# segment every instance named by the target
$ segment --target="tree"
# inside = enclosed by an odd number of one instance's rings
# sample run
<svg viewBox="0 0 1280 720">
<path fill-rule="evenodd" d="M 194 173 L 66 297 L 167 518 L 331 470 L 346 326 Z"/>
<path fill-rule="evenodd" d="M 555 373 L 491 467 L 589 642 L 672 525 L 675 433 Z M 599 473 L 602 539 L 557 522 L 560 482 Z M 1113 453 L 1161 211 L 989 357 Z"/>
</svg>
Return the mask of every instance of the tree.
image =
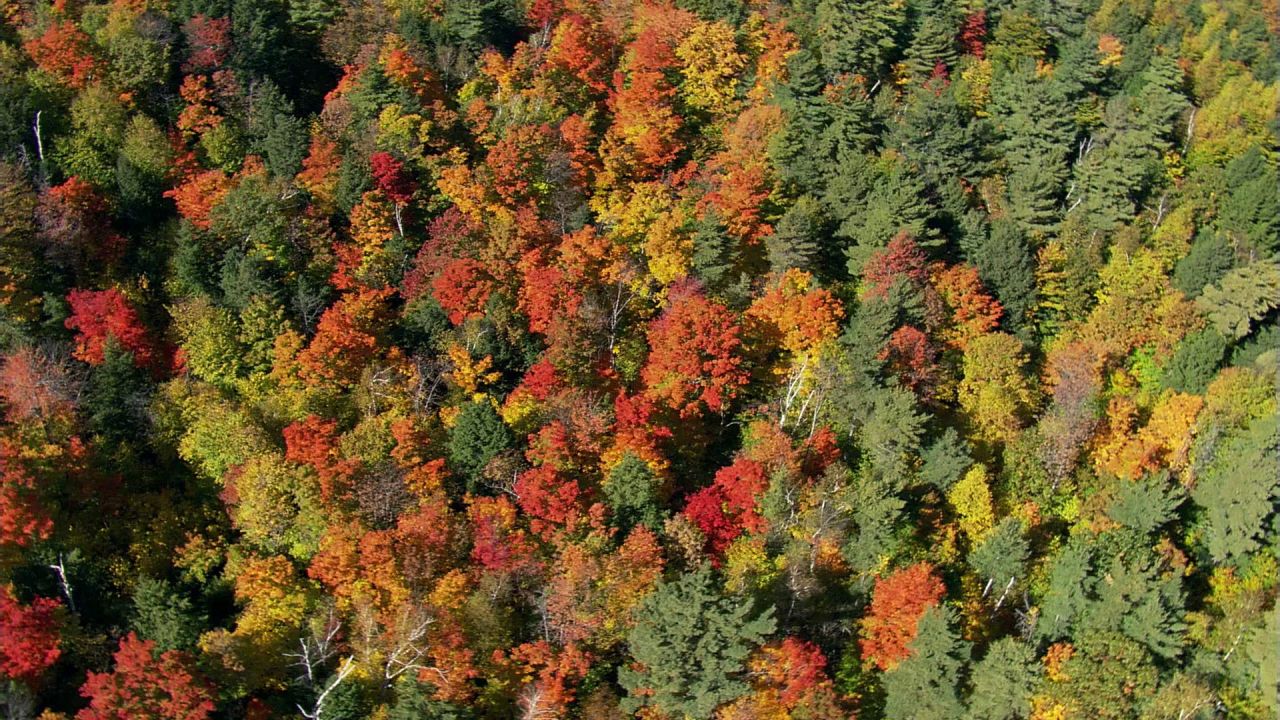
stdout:
<svg viewBox="0 0 1280 720">
<path fill-rule="evenodd" d="M 987 442 L 1008 442 L 1021 427 L 1026 414 L 1031 408 L 1035 398 L 1034 390 L 1022 372 L 1027 361 L 1021 343 L 1010 335 L 1002 333 L 990 333 L 973 339 L 970 343 L 963 358 L 963 377 L 957 389 L 959 403 L 973 427 L 977 438 Z"/>
<path fill-rule="evenodd" d="M 1015 638 L 1001 638 L 991 644 L 980 662 L 974 665 L 971 678 L 972 688 L 968 704 L 967 717 L 973 720 L 1024 720 L 1032 715 L 1030 699 L 1037 677 L 1037 666 L 1035 649 Z"/>
<path fill-rule="evenodd" d="M 1017 334 L 1029 326 L 1031 313 L 1036 305 L 1036 293 L 1034 263 L 1027 240 L 1017 225 L 1006 220 L 998 219 L 992 223 L 989 233 L 978 233 L 979 242 L 965 248 L 966 257 L 977 267 L 983 282 L 994 290 L 1004 311 L 1003 315 L 1009 330 Z"/>
<path fill-rule="evenodd" d="M 929 607 L 919 619 L 917 633 L 910 643 L 908 656 L 884 675 L 885 701 L 885 717 L 889 720 L 945 720 L 961 717 L 963 711 L 959 696 L 959 676 L 968 659 L 968 646 L 956 637 L 952 628 L 952 611 L 944 607 Z"/>
<path fill-rule="evenodd" d="M 488 463 L 513 444 L 512 434 L 489 402 L 470 402 L 462 407 L 449 434 L 448 457 L 451 469 L 466 479 L 468 491 L 474 491 L 478 486 L 482 472 Z"/>
<path fill-rule="evenodd" d="M 906 19 L 906 5 L 880 3 L 864 0 L 820 0 L 815 11 L 814 21 L 817 26 L 822 60 L 828 79 L 843 74 L 860 74 L 867 77 L 880 77 L 887 65 L 896 44 L 896 37 Z"/>
<path fill-rule="evenodd" d="M 76 358 L 93 365 L 100 365 L 104 360 L 104 347 L 109 337 L 113 338 L 123 349 L 132 354 L 134 363 L 139 367 L 149 367 L 156 358 L 153 348 L 134 310 L 121 292 L 114 289 L 99 291 L 72 289 L 67 298 L 72 314 L 64 321 L 67 328 L 78 332 L 74 354 Z"/>
<path fill-rule="evenodd" d="M 58 617 L 63 604 L 56 599 L 37 597 L 25 605 L 18 602 L 11 585 L 0 589 L 0 673 L 8 678 L 22 682 L 33 683 L 61 656 L 61 637 Z"/>
<path fill-rule="evenodd" d="M 80 694 L 89 701 L 89 706 L 76 714 L 77 720 L 159 720 L 182 718 L 189 720 L 204 720 L 212 715 L 215 705 L 205 680 L 198 674 L 188 656 L 176 650 L 155 653 L 155 642 L 138 639 L 135 634 L 130 633 L 120 640 L 119 648 L 114 655 L 115 667 L 111 673 L 89 672 Z"/>
<path fill-rule="evenodd" d="M 633 664 L 619 668 L 619 682 L 628 693 L 623 702 L 624 709 L 633 712 L 641 707 L 652 706 L 664 713 L 692 718 L 709 719 L 717 707 L 746 693 L 750 688 L 743 679 L 746 661 L 751 652 L 775 627 L 771 609 L 756 613 L 750 600 L 735 600 L 721 595 L 708 568 L 702 568 L 659 584 L 638 608 L 636 626 L 628 633 L 627 640 Z"/>
<path fill-rule="evenodd" d="M 1023 534 L 1022 522 L 1014 517 L 1007 517 L 997 524 L 991 532 L 974 548 L 969 557 L 970 564 L 984 584 L 984 596 L 996 598 L 995 605 L 998 609 L 1008 597 L 1016 582 L 1023 577 L 1030 550 L 1029 545 Z"/>
<path fill-rule="evenodd" d="M 1229 163 L 1225 171 L 1226 186 L 1231 190 L 1221 203 L 1217 225 L 1229 239 L 1237 243 L 1246 243 L 1264 253 L 1280 250 L 1280 201 L 1274 191 L 1280 179 L 1273 163 L 1267 161 L 1259 147 L 1255 146 Z"/>
<path fill-rule="evenodd" d="M 1185 337 L 1164 368 L 1161 379 L 1162 386 L 1182 393 L 1203 394 L 1213 378 L 1227 350 L 1227 339 L 1215 329 L 1210 328 Z"/>
<path fill-rule="evenodd" d="M 911 654 L 911 643 L 917 636 L 918 624 L 927 611 L 938 604 L 945 592 L 942 582 L 934 575 L 932 566 L 926 563 L 918 563 L 876 580 L 868 613 L 862 620 L 862 636 L 860 643 L 863 658 L 884 670 L 895 667 Z"/>
<path fill-rule="evenodd" d="M 625 532 L 637 525 L 644 525 L 654 530 L 661 526 L 663 511 L 660 504 L 660 492 L 662 488 L 662 481 L 645 462 L 631 452 L 625 452 L 621 460 L 613 467 L 603 485 L 605 499 L 613 514 L 613 524 Z"/>
<path fill-rule="evenodd" d="M 641 374 L 646 386 L 646 396 L 675 410 L 683 419 L 701 414 L 703 408 L 716 413 L 723 413 L 749 378 L 737 350 L 741 345 L 738 326 L 727 307 L 705 297 L 696 287 L 671 288 L 668 308 L 648 326 L 648 336 L 651 352 Z"/>
<path fill-rule="evenodd" d="M 1261 319 L 1269 311 L 1280 305 L 1280 262 L 1273 260 L 1259 260 L 1250 264 L 1227 272 L 1218 285 L 1207 285 L 1195 304 L 1204 312 L 1222 334 L 1230 338 L 1239 339 L 1251 333 L 1253 323 Z"/>
<path fill-rule="evenodd" d="M 132 624 L 142 639 L 155 642 L 157 651 L 183 650 L 187 651 L 193 649 L 205 624 L 205 619 L 196 609 L 190 599 L 166 581 L 149 578 L 141 578 L 133 592 L 134 619 Z"/>
<path fill-rule="evenodd" d="M 1259 535 L 1265 532 L 1267 518 L 1273 515 L 1280 496 L 1280 480 L 1274 471 L 1280 462 L 1280 426 L 1273 416 L 1253 421 L 1245 431 L 1223 443 L 1215 450 L 1212 462 L 1193 490 L 1192 498 L 1206 513 L 1206 542 L 1208 551 L 1215 562 L 1229 561 L 1240 563 L 1259 546 Z"/>
</svg>

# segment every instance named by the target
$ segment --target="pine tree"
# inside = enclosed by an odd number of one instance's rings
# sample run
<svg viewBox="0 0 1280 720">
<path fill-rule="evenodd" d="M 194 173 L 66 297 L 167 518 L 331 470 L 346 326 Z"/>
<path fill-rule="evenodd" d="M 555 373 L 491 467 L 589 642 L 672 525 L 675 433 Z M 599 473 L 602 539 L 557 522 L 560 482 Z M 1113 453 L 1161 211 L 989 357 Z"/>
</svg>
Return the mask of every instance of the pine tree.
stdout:
<svg viewBox="0 0 1280 720">
<path fill-rule="evenodd" d="M 920 619 L 915 640 L 910 644 L 910 656 L 884 675 L 885 701 L 885 719 L 890 720 L 954 720 L 962 715 L 963 711 L 959 696 L 959 680 L 967 661 L 969 650 L 967 644 L 958 639 L 953 629 L 953 612 L 943 605 L 929 609 Z"/>
<path fill-rule="evenodd" d="M 658 496 L 662 480 L 655 475 L 646 463 L 631 453 L 627 453 L 611 471 L 603 489 L 606 501 L 613 513 L 613 524 L 626 532 L 636 525 L 644 525 L 656 530 L 661 526 L 663 515 Z"/>
<path fill-rule="evenodd" d="M 1029 717 L 1031 712 L 1030 698 L 1035 687 L 1038 671 L 1035 649 L 1014 638 L 1002 638 L 990 644 L 983 658 L 974 666 L 971 679 L 972 689 L 969 697 L 967 717 L 971 720 L 1023 720 Z"/>
<path fill-rule="evenodd" d="M 1280 497 L 1280 473 L 1275 472 L 1280 465 L 1280 427 L 1275 416 L 1256 419 L 1245 431 L 1216 447 L 1211 463 L 1198 481 L 1192 493 L 1195 503 L 1203 509 L 1205 520 L 1205 543 L 1210 557 L 1216 562 L 1228 561 L 1241 565 L 1259 545 L 1261 538 L 1267 531 L 1267 519 L 1274 516 L 1276 504 Z"/>
<path fill-rule="evenodd" d="M 466 480 L 466 489 L 472 493 L 478 488 L 482 472 L 490 461 L 513 444 L 512 434 L 489 402 L 472 402 L 463 406 L 449 435 L 448 456 L 450 467 Z"/>
<path fill-rule="evenodd" d="M 847 73 L 880 78 L 890 62 L 906 18 L 905 3 L 899 2 L 888 3 L 871 0 L 820 0 L 815 11 L 815 21 L 823 63 L 829 79 Z"/>
<path fill-rule="evenodd" d="M 746 660 L 751 652 L 775 627 L 771 609 L 756 613 L 750 600 L 736 600 L 721 595 L 710 570 L 706 566 L 661 584 L 640 603 L 634 628 L 628 633 L 627 642 L 635 665 L 619 668 L 618 682 L 629 692 L 622 705 L 629 713 L 650 705 L 669 715 L 705 720 L 710 718 L 717 707 L 748 692 L 750 688 L 743 679 Z"/>
<path fill-rule="evenodd" d="M 965 257 L 978 268 L 983 283 L 993 289 L 1004 310 L 1003 318 L 1009 330 L 1022 337 L 1032 324 L 1030 314 L 1036 305 L 1035 266 L 1027 239 L 1016 223 L 1000 218 L 992 222 L 989 233 L 980 234 L 971 242 L 964 243 Z"/>
</svg>

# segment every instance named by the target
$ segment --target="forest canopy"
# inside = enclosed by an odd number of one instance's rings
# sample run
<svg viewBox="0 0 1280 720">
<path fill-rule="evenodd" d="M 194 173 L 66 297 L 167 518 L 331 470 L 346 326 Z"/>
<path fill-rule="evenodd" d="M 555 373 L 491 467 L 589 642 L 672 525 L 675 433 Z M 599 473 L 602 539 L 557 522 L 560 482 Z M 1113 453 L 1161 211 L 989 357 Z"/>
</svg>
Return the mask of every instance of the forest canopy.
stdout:
<svg viewBox="0 0 1280 720">
<path fill-rule="evenodd" d="M 0 710 L 11 720 L 419 719 L 866 720 L 1271 720 L 1280 712 L 1280 438 L 1276 389 L 1280 340 L 1280 6 L 1266 0 L 0 0 Z"/>
</svg>

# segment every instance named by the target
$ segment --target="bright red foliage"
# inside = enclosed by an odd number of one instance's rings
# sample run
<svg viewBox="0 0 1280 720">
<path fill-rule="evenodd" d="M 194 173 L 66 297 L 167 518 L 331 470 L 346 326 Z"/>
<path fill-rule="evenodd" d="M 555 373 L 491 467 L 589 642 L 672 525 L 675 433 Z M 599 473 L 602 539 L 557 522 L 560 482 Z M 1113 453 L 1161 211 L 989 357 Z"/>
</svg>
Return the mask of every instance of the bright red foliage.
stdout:
<svg viewBox="0 0 1280 720">
<path fill-rule="evenodd" d="M 0 589 L 0 675 L 24 682 L 33 682 L 61 656 L 59 645 L 61 640 L 57 614 L 63 604 L 58 600 L 40 597 L 34 598 L 29 605 L 19 604 L 11 586 Z"/>
<path fill-rule="evenodd" d="M 132 353 L 134 364 L 139 367 L 148 367 L 156 359 L 154 349 L 136 313 L 119 290 L 111 289 L 100 291 L 74 289 L 67 295 L 71 313 L 64 323 L 67 328 L 78 332 L 73 353 L 76 358 L 93 365 L 100 365 L 104 360 L 104 348 L 108 337 L 114 337 L 122 348 Z"/>
<path fill-rule="evenodd" d="M 765 531 L 765 519 L 756 512 L 756 500 L 769 486 L 762 464 L 740 457 L 733 464 L 718 471 L 712 484 L 689 497 L 684 513 L 703 533 L 707 540 L 708 550 L 715 556 L 721 555 L 736 538 L 745 532 L 756 533 Z"/>
<path fill-rule="evenodd" d="M 758 664 L 765 669 L 765 680 L 780 689 L 780 698 L 785 705 L 792 706 L 800 702 L 806 694 L 816 686 L 827 681 L 825 670 L 827 659 L 820 649 L 813 643 L 794 637 L 787 637 L 778 643 L 771 643 L 760 651 L 767 661 Z"/>
<path fill-rule="evenodd" d="M 80 694 L 89 700 L 89 706 L 76 715 L 77 720 L 204 720 L 212 715 L 215 707 L 207 682 L 197 674 L 192 661 L 185 653 L 172 650 L 156 655 L 154 642 L 140 639 L 133 632 L 121 639 L 118 651 L 114 654 L 115 668 L 111 673 L 89 673 Z"/>
<path fill-rule="evenodd" d="M 941 580 L 934 575 L 932 566 L 927 563 L 919 563 L 877 580 L 873 591 L 871 604 L 868 614 L 863 620 L 863 636 L 860 641 L 863 658 L 872 661 L 882 670 L 890 669 L 910 655 L 909 645 L 916 636 L 918 621 L 929 608 L 935 606 L 944 595 L 945 590 Z"/>
<path fill-rule="evenodd" d="M 986 9 L 980 9 L 966 17 L 959 35 L 959 42 L 964 51 L 981 59 L 985 54 L 985 43 L 987 31 L 986 20 Z"/>
<path fill-rule="evenodd" d="M 535 533 L 545 536 L 551 529 L 575 524 L 585 513 L 582 489 L 574 479 L 563 476 L 552 466 L 544 465 L 522 473 L 517 480 L 514 489 L 520 509 L 532 519 L 530 525 Z"/>
<path fill-rule="evenodd" d="M 926 396 L 937 381 L 938 377 L 937 359 L 939 354 L 924 332 L 912 326 L 905 325 L 895 330 L 878 355 L 878 359 L 887 363 L 887 370 L 898 377 L 901 383 L 921 396 Z"/>
<path fill-rule="evenodd" d="M 642 374 L 648 397 L 676 411 L 683 418 L 699 415 L 704 407 L 714 412 L 723 412 L 748 380 L 748 374 L 738 353 L 741 344 L 739 327 L 731 312 L 723 305 L 708 298 L 696 289 L 672 287 L 669 308 L 649 325 L 648 336 L 651 352 Z"/>
<path fill-rule="evenodd" d="M 37 499 L 35 481 L 19 463 L 17 457 L 18 450 L 6 442 L 0 449 L 0 547 L 7 546 L 26 547 L 31 541 L 47 538 L 52 530 L 52 521 Z"/>
<path fill-rule="evenodd" d="M 524 530 L 517 526 L 517 509 L 507 497 L 477 497 L 472 499 L 468 509 L 468 518 L 472 532 L 473 545 L 471 555 L 472 559 L 487 570 L 499 572 L 515 572 L 535 569 L 538 565 L 534 555 L 534 548 Z"/>
<path fill-rule="evenodd" d="M 387 152 L 376 152 L 370 156 L 371 172 L 376 185 L 381 192 L 394 203 L 403 204 L 410 202 L 416 189 L 416 183 L 400 161 Z"/>
<path fill-rule="evenodd" d="M 358 462 L 342 458 L 338 449 L 338 439 L 337 422 L 311 415 L 301 421 L 292 423 L 284 428 L 283 434 L 286 445 L 286 459 L 292 462 L 308 465 L 314 469 L 319 477 L 321 491 L 323 499 L 344 498 L 350 493 L 352 477 L 358 468 Z"/>
</svg>

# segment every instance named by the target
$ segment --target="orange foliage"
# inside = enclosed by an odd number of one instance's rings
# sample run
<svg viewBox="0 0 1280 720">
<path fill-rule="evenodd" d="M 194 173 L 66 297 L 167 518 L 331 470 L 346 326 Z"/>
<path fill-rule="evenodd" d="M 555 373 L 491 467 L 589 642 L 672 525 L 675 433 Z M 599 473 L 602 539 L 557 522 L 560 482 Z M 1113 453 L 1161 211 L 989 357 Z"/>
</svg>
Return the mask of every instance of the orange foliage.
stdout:
<svg viewBox="0 0 1280 720">
<path fill-rule="evenodd" d="M 863 636 L 860 640 L 863 658 L 872 662 L 883 671 L 895 666 L 909 655 L 909 645 L 916 637 L 918 620 L 944 597 L 945 589 L 941 581 L 934 575 L 932 566 L 927 563 L 918 563 L 876 581 L 868 614 L 862 621 Z"/>
<path fill-rule="evenodd" d="M 81 89 L 103 75 L 102 63 L 91 54 L 91 39 L 70 19 L 50 24 L 42 34 L 27 41 L 23 47 L 38 67 L 72 89 Z"/>
</svg>

